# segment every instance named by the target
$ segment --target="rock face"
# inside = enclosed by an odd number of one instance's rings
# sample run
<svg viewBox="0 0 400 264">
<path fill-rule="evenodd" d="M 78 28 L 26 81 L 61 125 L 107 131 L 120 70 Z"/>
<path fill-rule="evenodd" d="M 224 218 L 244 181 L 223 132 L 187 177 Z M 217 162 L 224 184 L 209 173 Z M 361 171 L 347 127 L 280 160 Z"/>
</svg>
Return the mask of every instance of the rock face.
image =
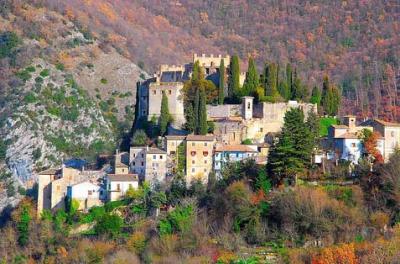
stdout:
<svg viewBox="0 0 400 264">
<path fill-rule="evenodd" d="M 112 124 L 104 118 L 103 114 L 97 106 L 96 102 L 88 96 L 87 92 L 78 85 L 71 76 L 38 58 L 28 67 L 31 77 L 19 88 L 24 97 L 22 104 L 15 102 L 13 115 L 8 118 L 3 133 L 8 144 L 6 156 L 7 164 L 14 177 L 23 185 L 28 185 L 36 180 L 35 173 L 42 168 L 51 166 L 70 156 L 90 156 L 100 151 L 110 149 L 115 145 Z"/>
</svg>

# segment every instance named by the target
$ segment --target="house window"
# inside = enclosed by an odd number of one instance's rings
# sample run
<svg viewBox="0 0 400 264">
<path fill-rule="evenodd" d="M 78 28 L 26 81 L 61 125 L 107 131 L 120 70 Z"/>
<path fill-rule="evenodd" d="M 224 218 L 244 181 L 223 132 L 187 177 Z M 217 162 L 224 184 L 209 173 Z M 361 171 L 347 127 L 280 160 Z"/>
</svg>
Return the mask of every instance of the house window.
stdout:
<svg viewBox="0 0 400 264">
<path fill-rule="evenodd" d="M 206 143 L 205 141 L 204 146 L 207 146 L 207 142 Z"/>
<path fill-rule="evenodd" d="M 142 152 L 141 157 L 144 158 L 144 153 L 143 154 Z"/>
<path fill-rule="evenodd" d="M 191 155 L 194 156 L 196 155 L 196 151 L 191 151 Z"/>
<path fill-rule="evenodd" d="M 144 166 L 144 162 L 141 162 L 141 166 Z"/>
<path fill-rule="evenodd" d="M 248 102 L 247 107 L 247 109 L 250 109 L 251 108 L 251 104 L 252 103 Z"/>
<path fill-rule="evenodd" d="M 207 164 L 207 160 L 204 160 L 204 164 Z"/>
<path fill-rule="evenodd" d="M 192 160 L 192 164 L 195 164 L 195 160 Z"/>
<path fill-rule="evenodd" d="M 157 159 L 156 158 L 156 155 L 153 155 L 153 160 Z"/>
<path fill-rule="evenodd" d="M 356 143 L 352 143 L 352 146 L 353 148 L 356 147 Z"/>
<path fill-rule="evenodd" d="M 134 165 L 132 166 L 135 166 L 135 162 L 131 163 Z"/>
<path fill-rule="evenodd" d="M 195 142 L 192 142 L 192 146 L 195 146 Z"/>
<path fill-rule="evenodd" d="M 393 131 L 391 131 L 391 137 L 394 137 L 395 136 L 395 132 Z"/>
<path fill-rule="evenodd" d="M 172 93 L 172 91 L 170 90 L 168 90 L 168 94 L 171 95 Z"/>
<path fill-rule="evenodd" d="M 195 168 L 192 168 L 192 173 L 196 172 L 195 171 Z"/>
<path fill-rule="evenodd" d="M 175 155 L 176 152 L 175 151 L 171 151 L 170 153 L 171 155 Z"/>
<path fill-rule="evenodd" d="M 88 190 L 88 195 L 92 195 L 92 191 L 90 190 Z"/>
<path fill-rule="evenodd" d="M 203 156 L 207 157 L 208 155 L 208 151 L 203 151 Z"/>
<path fill-rule="evenodd" d="M 259 132 L 263 132 L 263 128 L 261 128 L 260 127 Z"/>
<path fill-rule="evenodd" d="M 122 173 L 123 172 L 126 170 L 122 169 Z"/>
<path fill-rule="evenodd" d="M 117 191 L 120 191 L 120 184 L 117 184 Z"/>
<path fill-rule="evenodd" d="M 207 169 L 205 167 L 204 172 L 207 172 Z"/>
<path fill-rule="evenodd" d="M 136 153 L 133 153 L 133 157 L 135 158 L 136 157 Z"/>
<path fill-rule="evenodd" d="M 160 157 L 161 161 L 163 158 L 163 156 L 161 154 Z"/>
<path fill-rule="evenodd" d="M 153 90 L 153 95 L 156 95 L 156 90 Z"/>
</svg>

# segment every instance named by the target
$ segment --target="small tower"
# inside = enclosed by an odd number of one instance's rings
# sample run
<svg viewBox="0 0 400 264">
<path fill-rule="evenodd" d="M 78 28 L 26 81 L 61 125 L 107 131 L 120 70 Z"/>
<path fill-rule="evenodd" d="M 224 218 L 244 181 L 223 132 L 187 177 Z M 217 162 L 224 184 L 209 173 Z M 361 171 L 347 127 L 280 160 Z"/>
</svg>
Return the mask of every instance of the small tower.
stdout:
<svg viewBox="0 0 400 264">
<path fill-rule="evenodd" d="M 254 97 L 249 96 L 245 96 L 243 97 L 242 98 L 242 115 L 245 120 L 249 120 L 253 118 L 253 103 Z"/>
<path fill-rule="evenodd" d="M 354 128 L 356 125 L 356 116 L 352 115 L 348 115 L 343 117 L 344 125 L 348 126 L 350 128 Z"/>
</svg>

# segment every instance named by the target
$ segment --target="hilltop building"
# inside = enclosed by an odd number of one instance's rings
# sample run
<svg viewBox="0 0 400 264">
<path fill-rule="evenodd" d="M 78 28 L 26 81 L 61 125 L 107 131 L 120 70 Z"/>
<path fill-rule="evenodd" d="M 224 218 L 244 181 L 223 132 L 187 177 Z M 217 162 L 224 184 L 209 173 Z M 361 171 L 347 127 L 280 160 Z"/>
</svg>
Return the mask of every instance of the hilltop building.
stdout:
<svg viewBox="0 0 400 264">
<path fill-rule="evenodd" d="M 224 105 L 207 105 L 207 113 L 209 120 L 214 121 L 215 126 L 214 133 L 218 142 L 230 145 L 235 145 L 240 144 L 246 139 L 251 139 L 255 143 L 261 143 L 265 142 L 267 133 L 273 133 L 280 132 L 283 126 L 285 113 L 292 108 L 300 108 L 304 113 L 306 119 L 310 111 L 317 113 L 317 107 L 315 104 L 307 103 L 299 103 L 295 101 L 290 101 L 286 103 L 272 103 L 262 102 L 258 104 L 254 104 L 253 97 L 247 96 L 242 98 L 242 103 L 233 105 L 226 104 Z"/>
<path fill-rule="evenodd" d="M 331 125 L 328 129 L 328 140 L 329 148 L 333 150 L 335 154 L 336 159 L 341 160 L 346 160 L 351 162 L 357 165 L 359 160 L 362 157 L 365 151 L 364 150 L 363 144 L 361 136 L 362 130 L 366 129 L 374 132 L 374 128 L 372 126 L 366 125 L 357 126 L 356 121 L 356 117 L 351 115 L 343 117 L 343 124 L 339 125 Z M 385 139 L 381 135 L 377 142 L 377 148 L 384 157 L 384 145 Z"/>
<path fill-rule="evenodd" d="M 146 146 L 141 146 L 137 147 L 130 147 L 130 157 L 129 159 L 130 171 L 135 174 L 138 174 L 141 181 L 146 181 L 152 184 L 160 183 L 166 181 L 167 169 L 167 153 L 163 150 L 157 148 L 153 148 Z"/>
<path fill-rule="evenodd" d="M 212 172 L 213 156 L 213 151 L 214 147 L 215 139 L 213 135 L 188 135 L 186 138 L 186 179 L 189 184 L 194 180 L 198 180 L 204 183 L 207 183 L 209 174 Z"/>
</svg>

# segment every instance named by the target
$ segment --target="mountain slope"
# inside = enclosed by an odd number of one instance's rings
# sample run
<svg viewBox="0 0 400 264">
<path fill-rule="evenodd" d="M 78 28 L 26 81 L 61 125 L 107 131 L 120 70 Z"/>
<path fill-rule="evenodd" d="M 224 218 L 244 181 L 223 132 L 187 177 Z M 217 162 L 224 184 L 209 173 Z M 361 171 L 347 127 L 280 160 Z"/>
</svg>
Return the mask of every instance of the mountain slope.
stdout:
<svg viewBox="0 0 400 264">
<path fill-rule="evenodd" d="M 137 81 L 149 77 L 146 73 L 112 46 L 103 41 L 102 36 L 96 37 L 88 30 L 75 21 L 71 21 L 66 17 L 47 8 L 12 2 L 7 10 L 1 9 L 0 24 L 0 187 L 0 209 L 15 199 L 17 185 L 31 186 L 35 180 L 37 171 L 56 165 L 60 165 L 62 160 L 70 158 L 83 158 L 93 161 L 95 156 L 101 153 L 112 153 L 120 142 L 123 135 L 129 133 L 132 124 Z"/>
<path fill-rule="evenodd" d="M 190 0 L 169 1 L 149 0 L 113 0 L 74 0 L 70 1 L 48 0 L 46 4 L 80 21 L 99 34 L 107 35 L 110 43 L 129 52 L 131 59 L 137 62 L 143 61 L 148 69 L 154 70 L 157 65 L 163 63 L 181 63 L 190 58 L 192 53 L 238 53 L 245 62 L 248 55 L 254 56 L 261 67 L 265 60 L 273 60 L 283 64 L 290 61 L 298 67 L 298 73 L 308 81 L 310 90 L 313 85 L 320 86 L 325 73 L 329 74 L 335 82 L 341 86 L 345 97 L 343 112 L 353 112 L 365 116 L 379 116 L 389 119 L 400 119 L 398 112 L 399 101 L 396 86 L 396 75 L 400 75 L 400 4 L 397 0 L 381 1 L 364 0 L 350 1 L 311 1 L 289 0 L 284 1 L 238 0 L 233 1 L 225 0 L 202 1 Z"/>
</svg>

